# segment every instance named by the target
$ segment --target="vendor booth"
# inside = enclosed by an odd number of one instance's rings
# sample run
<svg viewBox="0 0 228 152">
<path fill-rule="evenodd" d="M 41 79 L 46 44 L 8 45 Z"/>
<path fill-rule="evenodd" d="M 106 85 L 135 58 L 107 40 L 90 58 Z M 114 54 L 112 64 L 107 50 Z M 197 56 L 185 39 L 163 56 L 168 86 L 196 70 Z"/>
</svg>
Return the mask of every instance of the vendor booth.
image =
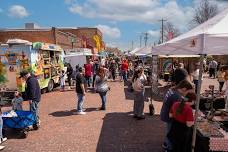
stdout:
<svg viewBox="0 0 228 152">
<path fill-rule="evenodd" d="M 200 55 L 200 69 L 198 89 L 197 96 L 197 100 L 195 109 L 195 122 L 193 131 L 192 152 L 197 151 L 197 152 L 220 151 L 228 151 L 228 134 L 227 130 L 228 114 L 228 109 L 224 106 L 215 108 L 213 103 L 217 100 L 216 96 L 223 98 L 217 94 L 213 86 L 210 86 L 209 90 L 200 95 L 202 79 L 203 66 L 203 62 L 205 55 L 227 55 L 228 53 L 228 10 L 225 10 L 216 16 L 183 35 L 180 36 L 160 45 L 153 47 L 151 51 L 153 55 Z M 208 113 L 199 114 L 200 100 L 203 97 L 211 99 L 211 103 L 208 107 L 209 109 L 204 110 Z"/>
</svg>

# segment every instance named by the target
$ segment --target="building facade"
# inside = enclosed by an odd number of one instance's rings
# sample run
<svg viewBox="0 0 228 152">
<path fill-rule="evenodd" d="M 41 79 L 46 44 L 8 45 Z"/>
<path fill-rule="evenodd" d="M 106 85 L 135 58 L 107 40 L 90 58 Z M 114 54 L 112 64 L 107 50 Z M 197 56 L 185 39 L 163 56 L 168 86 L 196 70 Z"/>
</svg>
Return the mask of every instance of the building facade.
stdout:
<svg viewBox="0 0 228 152">
<path fill-rule="evenodd" d="M 104 45 L 102 33 L 99 29 L 95 28 L 89 28 L 85 27 L 81 28 L 60 28 L 62 27 L 56 28 L 55 27 L 49 28 L 36 28 L 31 24 L 30 23 L 28 27 L 27 23 L 24 29 L 0 29 L 0 43 L 5 43 L 10 39 L 20 39 L 27 40 L 31 42 L 39 42 L 50 43 L 60 45 L 63 49 L 68 50 L 76 48 L 87 48 L 91 49 L 93 53 L 96 53 L 103 48 L 104 48 Z"/>
</svg>

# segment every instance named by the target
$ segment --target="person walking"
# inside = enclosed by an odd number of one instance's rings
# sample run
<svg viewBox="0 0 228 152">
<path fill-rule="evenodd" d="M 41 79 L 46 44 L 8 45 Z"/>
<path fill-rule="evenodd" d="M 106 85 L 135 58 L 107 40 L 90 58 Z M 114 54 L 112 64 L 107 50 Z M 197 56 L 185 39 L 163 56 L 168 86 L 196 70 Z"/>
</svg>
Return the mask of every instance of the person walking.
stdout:
<svg viewBox="0 0 228 152">
<path fill-rule="evenodd" d="M 124 82 L 127 82 L 127 78 L 128 68 L 128 63 L 126 59 L 123 59 L 122 63 L 121 64 L 121 73 L 122 77 L 121 81 L 123 78 Z"/>
<path fill-rule="evenodd" d="M 215 60 L 216 59 L 212 59 L 212 61 L 210 61 L 209 66 L 209 77 L 212 78 L 212 77 L 216 78 L 216 71 L 218 64 Z"/>
<path fill-rule="evenodd" d="M 218 70 L 217 74 L 217 78 L 219 83 L 219 90 L 221 93 L 225 82 L 225 70 L 224 72 L 223 67 L 222 67 Z"/>
<path fill-rule="evenodd" d="M 40 124 L 39 115 L 38 113 L 39 109 L 39 105 L 41 98 L 41 91 L 37 78 L 29 73 L 27 70 L 24 70 L 20 72 L 20 78 L 22 78 L 26 81 L 25 94 L 26 100 L 29 101 L 30 105 L 30 111 L 35 115 L 35 119 L 36 123 L 33 126 L 34 129 L 38 129 Z"/>
<path fill-rule="evenodd" d="M 109 70 L 111 73 L 111 75 L 114 82 L 116 78 L 116 76 L 117 65 L 115 61 L 116 60 L 112 60 L 111 64 L 110 65 Z"/>
<path fill-rule="evenodd" d="M 195 66 L 195 69 L 192 74 L 193 80 L 194 85 L 195 83 L 195 93 L 197 93 L 197 88 L 199 80 L 199 70 L 200 72 L 199 66 L 200 66 L 198 62 Z"/>
<path fill-rule="evenodd" d="M 60 91 L 63 92 L 65 91 L 65 72 L 63 69 L 60 74 Z"/>
<path fill-rule="evenodd" d="M 146 77 L 144 73 L 144 71 L 142 67 L 140 67 L 140 68 L 136 70 L 132 79 L 132 84 L 133 82 L 132 86 L 134 91 L 134 106 L 133 108 L 134 118 L 137 118 L 138 120 L 145 119 L 144 112 L 143 113 L 144 109 L 145 93 L 145 89 L 144 84 L 146 81 Z"/>
<path fill-rule="evenodd" d="M 97 74 L 96 73 L 98 70 L 100 66 L 99 61 L 97 58 L 94 62 L 93 67 L 93 78 L 92 87 L 94 88 L 96 77 Z"/>
<path fill-rule="evenodd" d="M 83 115 L 87 113 L 83 111 L 83 106 L 85 98 L 86 91 L 85 88 L 85 80 L 84 75 L 85 71 L 84 68 L 81 67 L 78 69 L 79 71 L 76 76 L 76 91 L 78 99 L 77 106 L 77 112 L 73 114 Z"/>
<path fill-rule="evenodd" d="M 169 116 L 169 113 L 173 104 L 176 102 L 181 101 L 182 97 L 182 96 L 186 96 L 188 93 L 193 91 L 193 85 L 187 80 L 182 80 L 182 81 L 178 83 L 179 84 L 174 87 L 169 89 L 165 95 L 165 96 L 163 100 L 163 104 L 161 110 L 160 116 L 162 121 L 166 123 L 166 136 L 165 140 L 163 144 L 163 148 L 166 150 L 171 151 L 172 149 L 172 145 L 171 141 L 167 138 L 167 136 L 171 128 L 172 122 Z"/>
<path fill-rule="evenodd" d="M 106 73 L 104 68 L 102 67 L 100 67 L 97 72 L 96 81 L 95 79 L 95 84 L 96 92 L 99 93 L 99 94 L 101 98 L 102 104 L 100 110 L 106 110 L 106 108 L 107 96 L 106 98 L 107 93 L 110 89 L 107 83 L 107 78 L 105 73 Z"/>
<path fill-rule="evenodd" d="M 66 75 L 67 73 L 67 80 L 70 87 L 71 85 L 72 78 L 73 70 L 73 69 L 70 63 L 67 65 L 67 70 Z"/>
<path fill-rule="evenodd" d="M 85 77 L 87 86 L 90 87 L 91 78 L 92 74 L 92 67 L 91 60 L 89 60 L 88 59 L 87 64 L 84 65 L 85 71 Z"/>
</svg>

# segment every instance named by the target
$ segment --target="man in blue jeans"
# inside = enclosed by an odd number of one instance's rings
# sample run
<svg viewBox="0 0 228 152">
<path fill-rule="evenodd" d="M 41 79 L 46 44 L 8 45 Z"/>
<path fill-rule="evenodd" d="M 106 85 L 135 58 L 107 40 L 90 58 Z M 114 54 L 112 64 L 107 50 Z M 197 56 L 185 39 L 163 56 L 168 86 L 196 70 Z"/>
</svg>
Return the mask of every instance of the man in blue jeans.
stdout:
<svg viewBox="0 0 228 152">
<path fill-rule="evenodd" d="M 85 72 L 84 68 L 80 67 L 79 69 L 79 73 L 76 76 L 76 91 L 78 99 L 77 108 L 77 112 L 76 114 L 82 115 L 86 114 L 83 110 L 83 105 L 85 97 L 85 78 L 84 76 Z"/>
<path fill-rule="evenodd" d="M 36 124 L 33 125 L 34 130 L 35 129 L 39 129 L 38 128 L 40 124 L 38 111 L 39 105 L 39 103 L 41 99 L 41 92 L 39 84 L 37 78 L 29 73 L 28 71 L 24 70 L 20 72 L 20 78 L 23 78 L 26 82 L 25 92 L 26 98 L 30 103 L 30 111 L 34 113 L 36 120 Z"/>
</svg>

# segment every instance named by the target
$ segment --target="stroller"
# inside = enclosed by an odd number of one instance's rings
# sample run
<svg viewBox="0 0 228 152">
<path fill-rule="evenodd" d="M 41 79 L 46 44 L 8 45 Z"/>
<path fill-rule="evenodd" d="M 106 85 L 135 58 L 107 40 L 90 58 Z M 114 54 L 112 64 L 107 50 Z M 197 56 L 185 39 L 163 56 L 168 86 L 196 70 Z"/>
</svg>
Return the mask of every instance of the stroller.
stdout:
<svg viewBox="0 0 228 152">
<path fill-rule="evenodd" d="M 7 129 L 13 129 L 19 133 L 19 137 L 22 138 L 26 138 L 28 134 L 29 128 L 31 126 L 33 126 L 34 131 L 39 129 L 39 126 L 37 124 L 36 118 L 34 114 L 30 111 L 15 111 L 13 117 L 10 113 L 12 112 L 8 111 L 10 112 L 5 112 L 2 117 L 3 119 L 3 127 L 4 131 L 7 131 Z"/>
</svg>

